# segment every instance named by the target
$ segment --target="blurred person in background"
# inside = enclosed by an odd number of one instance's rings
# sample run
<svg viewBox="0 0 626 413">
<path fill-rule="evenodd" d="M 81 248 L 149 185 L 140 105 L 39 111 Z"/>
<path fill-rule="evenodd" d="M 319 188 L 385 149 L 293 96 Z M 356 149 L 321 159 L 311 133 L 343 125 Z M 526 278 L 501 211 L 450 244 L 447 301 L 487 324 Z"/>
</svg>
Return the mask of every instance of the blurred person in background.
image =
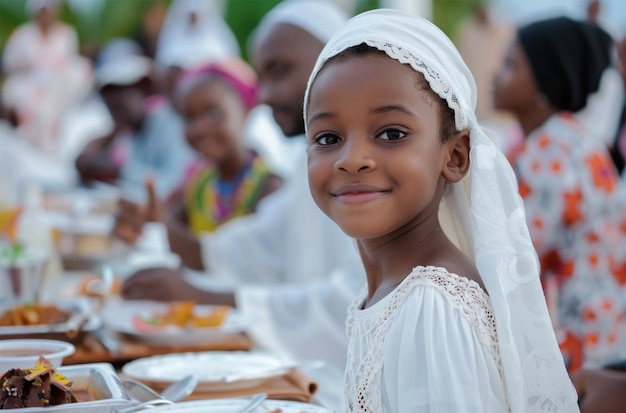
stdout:
<svg viewBox="0 0 626 413">
<path fill-rule="evenodd" d="M 239 57 L 240 51 L 233 34 L 221 16 L 215 1 L 198 2 L 181 0 L 172 4 L 158 42 L 158 48 L 156 54 L 157 72 L 160 92 L 166 99 L 173 110 L 179 112 L 174 94 L 176 80 L 182 71 L 192 70 L 201 66 L 230 57 Z M 266 160 L 271 168 L 285 178 L 292 176 L 291 160 L 293 152 L 273 120 L 265 105 L 257 105 L 251 112 L 247 119 L 245 134 L 246 142 Z"/>
<path fill-rule="evenodd" d="M 565 16 L 579 20 L 586 20 L 601 27 L 617 41 L 626 35 L 626 27 L 623 23 L 626 18 L 626 9 L 623 5 L 622 0 L 529 0 L 522 2 L 514 0 L 491 0 L 489 4 L 501 21 L 505 19 L 515 26 L 526 25 L 536 21 L 559 16 Z M 587 105 L 575 114 L 594 137 L 610 147 L 614 139 L 620 118 L 621 112 L 621 106 L 625 95 L 619 73 L 612 64 L 603 72 L 599 88 L 589 95 Z M 523 141 L 521 132 L 517 126 L 500 137 L 502 147 L 510 157 Z M 501 131 L 495 127 L 494 131 L 497 135 Z"/>
<path fill-rule="evenodd" d="M 29 0 L 25 3 L 27 12 L 31 20 L 18 27 L 9 37 L 4 51 L 2 65 L 7 77 L 3 90 L 4 104 L 14 112 L 19 130 L 19 135 L 52 157 L 64 156 L 58 153 L 58 141 L 63 138 L 58 135 L 60 121 L 66 111 L 84 98 L 92 87 L 92 70 L 89 62 L 78 54 L 78 39 L 74 29 L 58 20 L 60 0 Z"/>
<path fill-rule="evenodd" d="M 187 267 L 202 269 L 210 274 L 192 278 L 164 269 L 145 269 L 128 278 L 123 285 L 123 296 L 128 299 L 148 298 L 162 300 L 192 299 L 200 303 L 235 305 L 243 315 L 253 317 L 255 321 L 248 332 L 259 347 L 283 353 L 296 359 L 320 359 L 326 362 L 325 368 L 309 371 L 322 384 L 316 397 L 322 405 L 339 410 L 343 404 L 342 385 L 346 356 L 345 320 L 349 303 L 365 282 L 363 269 L 354 243 L 316 207 L 309 190 L 306 169 L 304 126 L 302 111 L 306 83 L 318 55 L 327 41 L 347 20 L 347 16 L 330 1 L 314 0 L 289 0 L 281 3 L 264 17 L 254 33 L 251 44 L 253 61 L 259 77 L 259 100 L 272 108 L 275 119 L 286 136 L 300 144 L 301 149 L 293 160 L 295 175 L 282 188 L 262 201 L 254 214 L 224 224 L 213 233 L 205 235 L 198 242 L 178 251 Z M 115 231 L 131 244 L 139 238 L 143 224 L 150 219 L 151 205 L 146 205 L 143 211 L 127 218 L 127 228 L 122 230 L 119 219 Z M 220 279 L 232 286 L 232 293 L 207 289 L 204 279 Z"/>
<path fill-rule="evenodd" d="M 524 133 L 524 142 L 512 161 L 517 176 L 532 239 L 541 261 L 541 274 L 547 300 L 570 373 L 582 367 L 598 367 L 625 357 L 626 347 L 626 224 L 617 173 L 604 143 L 585 127 L 574 114 L 584 108 L 590 95 L 598 90 L 604 72 L 610 64 L 611 38 L 597 25 L 564 17 L 556 17 L 522 26 L 508 49 L 504 63 L 494 80 L 494 103 L 498 109 L 511 111 L 519 122 Z"/>
<path fill-rule="evenodd" d="M 96 72 L 96 85 L 113 121 L 112 129 L 105 135 L 90 141 L 76 159 L 76 166 L 82 182 L 87 183 L 98 181 L 112 183 L 120 187 L 124 195 L 134 197 L 142 196 L 145 182 L 150 176 L 154 179 L 157 193 L 161 196 L 169 196 L 183 181 L 184 173 L 194 160 L 195 156 L 184 140 L 182 125 L 178 118 L 172 117 L 170 112 L 159 106 L 149 108 L 146 104 L 153 91 L 151 60 L 143 56 L 122 53 L 110 55 L 110 59 L 102 61 Z"/>
<path fill-rule="evenodd" d="M 256 75 L 246 63 L 236 57 L 220 62 L 215 62 L 203 67 L 184 73 L 178 83 L 176 96 L 179 100 L 187 142 L 202 157 L 189 171 L 183 188 L 172 196 L 167 204 L 158 199 L 154 192 L 153 183 L 148 184 L 147 189 L 154 212 L 150 219 L 164 224 L 168 233 L 169 243 L 175 251 L 180 243 L 184 247 L 202 234 L 215 231 L 218 227 L 235 218 L 253 213 L 262 199 L 282 186 L 282 179 L 270 171 L 263 159 L 246 145 L 243 135 L 246 117 L 256 102 Z M 121 223 L 132 209 L 139 210 L 142 205 L 121 199 L 118 226 L 122 231 L 130 226 Z"/>
</svg>

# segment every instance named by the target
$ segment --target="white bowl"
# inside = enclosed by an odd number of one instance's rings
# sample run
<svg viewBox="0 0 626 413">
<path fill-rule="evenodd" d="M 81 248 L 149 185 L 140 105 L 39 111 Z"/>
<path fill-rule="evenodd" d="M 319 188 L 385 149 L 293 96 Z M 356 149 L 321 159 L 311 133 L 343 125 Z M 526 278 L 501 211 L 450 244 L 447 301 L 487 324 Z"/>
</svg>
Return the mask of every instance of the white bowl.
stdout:
<svg viewBox="0 0 626 413">
<path fill-rule="evenodd" d="M 75 352 L 75 347 L 70 343 L 58 340 L 32 339 L 15 339 L 13 340 L 0 340 L 0 376 L 10 369 L 15 368 L 19 368 L 24 369 L 33 367 L 36 361 L 41 355 L 48 359 L 54 367 L 62 366 L 62 362 L 65 357 L 71 355 Z"/>
</svg>

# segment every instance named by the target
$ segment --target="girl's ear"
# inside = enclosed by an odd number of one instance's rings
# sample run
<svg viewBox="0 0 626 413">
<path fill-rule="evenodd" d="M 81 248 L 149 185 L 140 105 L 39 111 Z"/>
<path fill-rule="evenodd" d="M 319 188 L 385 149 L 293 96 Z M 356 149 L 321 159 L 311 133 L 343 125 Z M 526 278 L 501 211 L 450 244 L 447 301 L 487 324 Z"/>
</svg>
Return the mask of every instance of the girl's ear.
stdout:
<svg viewBox="0 0 626 413">
<path fill-rule="evenodd" d="M 461 180 L 468 172 L 470 165 L 470 161 L 469 157 L 470 151 L 470 135 L 467 129 L 456 134 L 444 143 L 446 154 L 442 171 L 443 177 L 449 182 L 455 183 Z"/>
</svg>

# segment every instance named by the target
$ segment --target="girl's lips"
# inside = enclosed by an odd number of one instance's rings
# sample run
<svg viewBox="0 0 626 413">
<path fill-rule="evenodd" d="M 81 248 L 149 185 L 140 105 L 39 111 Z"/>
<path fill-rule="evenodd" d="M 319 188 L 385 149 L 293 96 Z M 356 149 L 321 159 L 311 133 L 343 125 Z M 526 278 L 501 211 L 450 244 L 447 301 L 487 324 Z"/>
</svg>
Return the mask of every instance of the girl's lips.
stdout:
<svg viewBox="0 0 626 413">
<path fill-rule="evenodd" d="M 341 187 L 330 194 L 341 202 L 353 204 L 369 202 L 380 198 L 386 195 L 389 191 L 381 188 L 362 184 L 352 184 Z"/>
</svg>

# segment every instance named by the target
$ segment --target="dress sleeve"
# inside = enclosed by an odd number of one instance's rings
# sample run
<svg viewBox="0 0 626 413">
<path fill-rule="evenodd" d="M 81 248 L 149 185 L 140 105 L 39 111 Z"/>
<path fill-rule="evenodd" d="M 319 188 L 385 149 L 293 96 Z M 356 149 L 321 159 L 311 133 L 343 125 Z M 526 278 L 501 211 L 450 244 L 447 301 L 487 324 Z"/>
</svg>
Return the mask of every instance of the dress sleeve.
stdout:
<svg viewBox="0 0 626 413">
<path fill-rule="evenodd" d="M 382 380 L 382 399 L 389 412 L 436 413 L 452 412 L 459 413 L 501 413 L 507 411 L 502 381 L 499 374 L 497 363 L 488 346 L 472 326 L 471 322 L 440 293 L 432 288 L 418 286 L 399 309 L 385 340 Z"/>
</svg>

